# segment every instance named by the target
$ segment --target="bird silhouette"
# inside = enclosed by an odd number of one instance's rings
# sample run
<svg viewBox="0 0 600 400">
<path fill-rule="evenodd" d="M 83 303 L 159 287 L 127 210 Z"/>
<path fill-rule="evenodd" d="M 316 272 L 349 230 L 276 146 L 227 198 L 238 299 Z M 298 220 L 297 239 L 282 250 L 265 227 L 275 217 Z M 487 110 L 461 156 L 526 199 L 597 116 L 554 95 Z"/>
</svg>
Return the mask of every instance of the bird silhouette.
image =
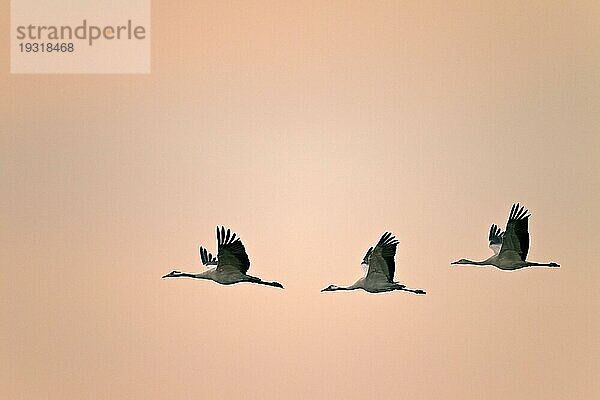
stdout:
<svg viewBox="0 0 600 400">
<path fill-rule="evenodd" d="M 217 227 L 216 231 L 218 250 L 216 258 L 203 247 L 199 247 L 199 253 L 202 264 L 211 269 L 198 274 L 194 274 L 175 270 L 161 278 L 175 278 L 182 277 L 211 280 L 223 285 L 229 285 L 242 282 L 246 282 L 282 288 L 284 287 L 278 282 L 263 281 L 259 278 L 246 274 L 251 264 L 243 244 L 239 237 L 228 229 Z"/>
<path fill-rule="evenodd" d="M 529 248 L 529 241 L 528 222 L 530 215 L 525 207 L 518 203 L 512 205 L 505 231 L 504 233 L 494 224 L 491 226 L 489 234 L 489 246 L 495 254 L 484 261 L 473 261 L 466 259 L 461 259 L 450 264 L 456 264 L 485 266 L 490 265 L 503 270 L 514 270 L 529 267 L 539 266 L 552 267 L 559 267 L 560 265 L 554 262 L 546 263 L 539 263 L 526 261 Z"/>
<path fill-rule="evenodd" d="M 366 275 L 348 287 L 343 287 L 331 285 L 321 290 L 322 292 L 329 291 L 354 290 L 361 289 L 371 293 L 387 292 L 397 290 L 409 292 L 417 294 L 425 294 L 426 292 L 420 289 L 410 289 L 405 286 L 394 281 L 395 267 L 395 263 L 394 259 L 398 243 L 398 241 L 390 232 L 384 233 L 375 247 L 370 247 L 365 255 L 361 264 L 366 271 Z"/>
</svg>

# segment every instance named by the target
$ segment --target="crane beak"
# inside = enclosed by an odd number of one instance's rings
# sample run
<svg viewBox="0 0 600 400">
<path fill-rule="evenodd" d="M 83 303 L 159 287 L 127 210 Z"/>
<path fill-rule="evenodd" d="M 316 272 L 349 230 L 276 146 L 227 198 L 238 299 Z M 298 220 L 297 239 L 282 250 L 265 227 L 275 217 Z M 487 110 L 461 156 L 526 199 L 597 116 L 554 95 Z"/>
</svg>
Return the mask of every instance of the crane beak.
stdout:
<svg viewBox="0 0 600 400">
<path fill-rule="evenodd" d="M 173 270 L 167 274 L 161 277 L 163 278 L 176 277 L 180 276 L 181 272 L 177 270 Z"/>
</svg>

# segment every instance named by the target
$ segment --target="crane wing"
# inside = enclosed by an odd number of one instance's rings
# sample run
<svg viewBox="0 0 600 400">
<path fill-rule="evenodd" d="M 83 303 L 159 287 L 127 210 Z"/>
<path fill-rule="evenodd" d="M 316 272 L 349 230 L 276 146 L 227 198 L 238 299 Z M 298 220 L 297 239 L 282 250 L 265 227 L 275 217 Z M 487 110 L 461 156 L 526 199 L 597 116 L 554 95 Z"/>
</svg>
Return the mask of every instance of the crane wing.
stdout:
<svg viewBox="0 0 600 400">
<path fill-rule="evenodd" d="M 202 264 L 207 267 L 210 266 L 214 265 L 216 266 L 218 262 L 216 257 L 215 257 L 203 247 L 201 245 L 199 248 L 199 253 Z"/>
<path fill-rule="evenodd" d="M 217 269 L 221 268 L 232 267 L 245 274 L 248 270 L 250 266 L 250 262 L 244 246 L 240 239 L 241 238 L 236 238 L 236 234 L 231 232 L 229 228 L 226 231 L 224 227 L 217 227 L 216 233 L 217 233 L 218 250 L 217 259 Z"/>
<path fill-rule="evenodd" d="M 387 281 L 392 282 L 395 274 L 395 263 L 394 259 L 398 243 L 398 241 L 391 233 L 387 232 L 382 235 L 382 236 L 377 244 L 373 249 L 368 258 L 368 266 L 367 279 L 374 278 L 378 276 L 384 277 Z"/>
<path fill-rule="evenodd" d="M 514 257 L 519 256 L 520 260 L 525 261 L 528 253 L 529 245 L 528 220 L 529 216 L 526 208 L 517 203 L 512 206 L 504 235 L 503 234 L 502 246 L 499 255 L 502 257 Z"/>
<path fill-rule="evenodd" d="M 373 247 L 370 247 L 367 251 L 362 261 L 361 266 L 362 270 L 365 275 L 369 272 L 368 271 L 369 258 L 373 250 Z"/>
<path fill-rule="evenodd" d="M 367 251 L 363 259 L 362 263 L 368 265 L 369 261 L 369 258 L 373 251 L 373 247 L 370 247 Z"/>
<path fill-rule="evenodd" d="M 490 228 L 489 235 L 489 248 L 493 251 L 495 255 L 498 255 L 500 251 L 502 245 L 503 239 L 504 234 L 498 226 L 493 223 Z"/>
</svg>

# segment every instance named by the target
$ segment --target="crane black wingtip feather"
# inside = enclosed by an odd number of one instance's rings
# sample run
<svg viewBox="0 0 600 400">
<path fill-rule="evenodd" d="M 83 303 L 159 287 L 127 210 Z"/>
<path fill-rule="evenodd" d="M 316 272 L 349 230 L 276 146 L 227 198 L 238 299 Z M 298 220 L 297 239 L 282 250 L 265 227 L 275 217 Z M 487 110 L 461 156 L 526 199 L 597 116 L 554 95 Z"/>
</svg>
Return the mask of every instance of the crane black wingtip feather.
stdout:
<svg viewBox="0 0 600 400">
<path fill-rule="evenodd" d="M 530 217 L 531 215 L 528 210 L 525 206 L 520 204 L 521 203 L 516 203 L 512 205 L 511 210 L 509 216 L 509 221 L 513 221 L 526 219 Z"/>
</svg>

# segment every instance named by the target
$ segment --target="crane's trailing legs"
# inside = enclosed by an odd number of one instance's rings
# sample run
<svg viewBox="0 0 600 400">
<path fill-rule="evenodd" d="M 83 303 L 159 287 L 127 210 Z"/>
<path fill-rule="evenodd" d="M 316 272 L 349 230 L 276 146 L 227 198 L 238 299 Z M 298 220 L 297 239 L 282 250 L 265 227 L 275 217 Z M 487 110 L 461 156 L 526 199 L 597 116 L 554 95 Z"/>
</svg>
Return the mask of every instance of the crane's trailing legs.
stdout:
<svg viewBox="0 0 600 400">
<path fill-rule="evenodd" d="M 251 276 L 248 276 L 248 278 L 251 278 L 248 281 L 253 283 L 265 285 L 275 287 L 282 288 L 283 290 L 283 286 L 281 283 L 274 281 L 264 281 L 259 278 Z"/>
<path fill-rule="evenodd" d="M 527 262 L 527 266 L 539 266 L 556 267 L 560 267 L 560 265 L 556 263 L 552 262 L 548 263 L 541 263 L 531 262 Z"/>
<path fill-rule="evenodd" d="M 412 289 L 404 287 L 402 288 L 398 288 L 394 290 L 400 290 L 410 292 L 416 294 L 426 294 L 426 292 L 424 290 L 420 289 Z"/>
</svg>

